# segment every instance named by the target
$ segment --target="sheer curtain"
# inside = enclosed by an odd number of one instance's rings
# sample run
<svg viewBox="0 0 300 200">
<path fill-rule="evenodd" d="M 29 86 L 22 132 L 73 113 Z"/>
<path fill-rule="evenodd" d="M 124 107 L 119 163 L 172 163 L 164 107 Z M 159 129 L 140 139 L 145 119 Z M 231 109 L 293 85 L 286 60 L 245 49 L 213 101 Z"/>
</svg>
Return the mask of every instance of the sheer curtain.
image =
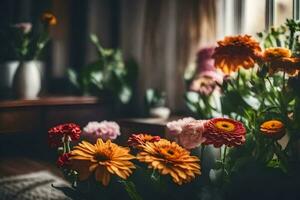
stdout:
<svg viewBox="0 0 300 200">
<path fill-rule="evenodd" d="M 183 73 L 185 68 L 194 62 L 195 56 L 197 51 L 201 45 L 210 45 L 214 42 L 216 34 L 216 0 L 204 1 L 206 0 L 123 0 L 121 7 L 121 44 L 125 57 L 129 58 L 134 58 L 138 63 L 140 67 L 138 90 L 140 109 L 143 102 L 143 96 L 147 88 L 155 88 L 166 91 L 167 95 L 167 104 L 174 111 L 182 111 L 184 108 L 183 94 L 184 96 L 184 88 Z"/>
</svg>

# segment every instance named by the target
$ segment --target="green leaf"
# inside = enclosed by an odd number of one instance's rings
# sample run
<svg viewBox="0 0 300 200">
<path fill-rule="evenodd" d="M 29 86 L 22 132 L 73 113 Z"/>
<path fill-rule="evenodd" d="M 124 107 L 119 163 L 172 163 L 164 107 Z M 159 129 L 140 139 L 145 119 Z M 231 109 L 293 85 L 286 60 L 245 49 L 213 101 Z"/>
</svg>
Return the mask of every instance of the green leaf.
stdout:
<svg viewBox="0 0 300 200">
<path fill-rule="evenodd" d="M 78 88 L 80 87 L 78 80 L 78 78 L 77 74 L 74 70 L 69 68 L 68 70 L 67 68 L 67 72 L 68 78 L 73 85 Z"/>
</svg>

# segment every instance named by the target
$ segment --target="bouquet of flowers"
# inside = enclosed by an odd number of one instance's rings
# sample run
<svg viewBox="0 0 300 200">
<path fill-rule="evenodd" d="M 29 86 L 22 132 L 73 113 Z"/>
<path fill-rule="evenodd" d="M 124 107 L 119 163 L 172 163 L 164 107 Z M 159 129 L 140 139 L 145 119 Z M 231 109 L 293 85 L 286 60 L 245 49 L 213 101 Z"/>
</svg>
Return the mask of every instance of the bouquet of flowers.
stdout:
<svg viewBox="0 0 300 200">
<path fill-rule="evenodd" d="M 298 182 L 295 177 L 298 177 L 299 157 L 299 109 L 300 57 L 299 50 L 299 39 L 300 23 L 293 20 L 287 20 L 285 24 L 277 28 L 272 28 L 265 32 L 258 33 L 260 42 L 250 35 L 229 36 L 220 41 L 211 55 L 216 70 L 224 74 L 222 85 L 216 79 L 215 84 L 220 87 L 220 99 L 221 109 L 218 109 L 218 103 L 209 102 L 194 97 L 211 95 L 192 89 L 196 88 L 193 84 L 197 79 L 192 80 L 190 88 L 194 93 L 187 92 L 187 104 L 197 115 L 204 119 L 211 118 L 213 113 L 219 116 L 225 116 L 239 121 L 244 124 L 246 135 L 239 143 L 238 148 L 227 145 L 221 148 L 222 158 L 217 161 L 215 168 L 210 175 L 216 178 L 219 173 L 223 189 L 225 188 L 226 193 L 231 192 L 231 197 L 241 195 L 237 199 L 242 198 L 243 189 L 247 191 L 255 190 L 264 184 L 265 190 L 260 192 L 266 193 L 270 192 L 275 197 L 284 192 L 295 195 L 293 186 Z M 217 119 L 213 119 L 216 128 L 224 133 L 234 129 L 234 124 L 221 122 Z M 220 134 L 212 135 L 214 147 L 221 147 L 217 141 Z M 233 186 L 241 188 L 243 181 L 254 182 L 247 184 L 240 192 L 236 192 Z M 274 185 L 279 180 L 283 184 Z M 177 141 L 185 141 L 180 138 L 180 133 Z M 263 181 L 255 178 L 264 177 Z M 196 87 L 202 87 L 206 84 L 202 84 Z M 201 105 L 201 109 L 195 109 Z M 235 141 L 232 137 L 229 141 Z M 281 186 L 281 190 L 276 189 Z M 284 195 L 295 198 L 294 196 Z M 199 142 L 204 144 L 207 142 Z"/>
<path fill-rule="evenodd" d="M 71 181 L 73 187 L 76 189 L 74 195 L 81 196 L 88 199 L 98 199 L 100 195 L 104 199 L 115 199 L 119 198 L 126 199 L 151 199 L 156 198 L 160 199 L 170 197 L 173 199 L 183 199 L 183 190 L 172 192 L 173 189 L 190 182 L 201 174 L 199 158 L 195 156 L 190 155 L 190 152 L 174 142 L 169 141 L 160 137 L 147 134 L 132 134 L 128 139 L 126 147 L 120 146 L 113 142 L 120 134 L 120 128 L 116 122 L 103 121 L 101 122 L 91 122 L 82 130 L 77 124 L 71 123 L 58 125 L 50 129 L 48 133 L 50 146 L 58 148 L 59 155 L 57 164 L 62 170 L 67 179 Z M 77 144 L 80 137 L 85 139 Z"/>
<path fill-rule="evenodd" d="M 120 146 L 112 141 L 121 133 L 116 123 L 110 122 L 94 122 L 87 125 L 82 135 L 87 134 L 91 142 L 83 141 L 70 148 L 70 142 L 80 138 L 81 130 L 78 125 L 72 124 L 61 125 L 50 129 L 49 134 L 50 145 L 55 147 L 59 146 L 60 156 L 58 162 L 66 175 L 73 183 L 74 187 L 90 199 L 96 198 L 111 199 L 191 199 L 278 199 L 286 198 L 293 199 L 300 199 L 298 191 L 299 179 L 299 149 L 298 145 L 300 130 L 300 100 L 298 84 L 300 83 L 300 63 L 299 44 L 300 23 L 288 19 L 286 24 L 278 28 L 273 28 L 268 31 L 257 35 L 262 39 L 261 43 L 249 35 L 230 36 L 219 42 L 212 55 L 216 69 L 226 75 L 221 83 L 215 85 L 220 88 L 220 100 L 221 110 L 216 109 L 209 101 L 203 103 L 215 112 L 219 113 L 220 117 L 212 117 L 212 112 L 201 112 L 202 119 L 186 118 L 166 124 L 168 140 L 160 137 L 147 134 L 132 134 L 127 141 L 127 147 Z M 208 147 L 218 150 L 220 155 L 215 160 L 212 167 L 208 168 L 203 167 L 208 156 L 207 151 Z M 202 94 L 206 94 L 203 90 L 194 89 Z M 194 112 L 201 111 L 204 107 L 198 108 Z"/>
</svg>

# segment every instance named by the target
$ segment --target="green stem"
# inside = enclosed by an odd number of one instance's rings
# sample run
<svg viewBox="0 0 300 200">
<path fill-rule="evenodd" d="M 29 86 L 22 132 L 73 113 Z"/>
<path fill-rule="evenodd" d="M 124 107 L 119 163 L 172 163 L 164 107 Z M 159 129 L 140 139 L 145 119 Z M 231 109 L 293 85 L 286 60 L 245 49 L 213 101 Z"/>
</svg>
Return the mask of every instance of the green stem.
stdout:
<svg viewBox="0 0 300 200">
<path fill-rule="evenodd" d="M 225 173 L 225 167 L 226 157 L 227 151 L 227 147 L 226 145 L 223 152 L 222 165 L 222 183 L 224 183 Z"/>
</svg>

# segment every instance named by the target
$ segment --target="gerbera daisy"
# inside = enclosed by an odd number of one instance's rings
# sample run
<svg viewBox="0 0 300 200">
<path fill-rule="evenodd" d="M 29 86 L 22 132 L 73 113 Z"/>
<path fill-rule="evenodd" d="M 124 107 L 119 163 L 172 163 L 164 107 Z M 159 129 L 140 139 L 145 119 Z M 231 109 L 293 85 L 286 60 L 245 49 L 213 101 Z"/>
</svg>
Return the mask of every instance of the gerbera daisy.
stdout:
<svg viewBox="0 0 300 200">
<path fill-rule="evenodd" d="M 51 128 L 48 132 L 48 141 L 51 147 L 56 147 L 61 146 L 63 141 L 67 141 L 68 140 L 72 141 L 77 140 L 80 138 L 81 130 L 79 125 L 72 123 L 68 123 L 59 125 L 56 126 Z"/>
<path fill-rule="evenodd" d="M 205 141 L 202 143 L 207 145 L 211 144 L 215 146 L 216 147 L 220 147 L 223 145 L 229 146 L 230 147 L 242 145 L 245 141 L 245 138 L 246 130 L 243 124 L 242 123 L 231 119 L 225 118 L 216 118 L 209 120 L 205 125 L 205 133 L 202 135 L 205 137 Z"/>
<path fill-rule="evenodd" d="M 129 146 L 131 146 L 135 148 L 140 148 L 147 142 L 156 142 L 160 140 L 160 137 L 158 136 L 154 136 L 147 134 L 132 134 L 129 138 L 127 142 Z"/>
<path fill-rule="evenodd" d="M 98 139 L 95 145 L 93 145 L 85 141 L 81 142 L 78 146 L 75 146 L 73 151 L 71 151 L 71 158 L 70 156 L 71 164 L 71 168 L 79 173 L 79 180 L 86 180 L 94 171 L 96 180 L 100 182 L 105 186 L 109 185 L 111 175 L 113 174 L 123 179 L 127 179 L 132 172 L 132 169 L 136 169 L 134 165 L 130 160 L 134 159 L 134 156 L 129 153 L 130 149 L 116 145 L 109 140 L 104 143 L 102 139 Z"/>
<path fill-rule="evenodd" d="M 276 139 L 278 139 L 282 138 L 285 134 L 285 127 L 283 123 L 281 121 L 277 120 L 270 120 L 261 124 L 260 129 L 261 133 L 266 136 Z"/>
<path fill-rule="evenodd" d="M 236 36 L 226 37 L 222 41 L 218 41 L 218 47 L 216 47 L 213 57 L 215 60 L 215 67 L 221 69 L 225 74 L 229 74 L 232 72 L 236 72 L 242 67 L 248 69 L 254 67 L 257 58 L 261 51 L 261 49 L 258 42 L 249 35 L 240 35 Z"/>
<path fill-rule="evenodd" d="M 160 173 L 164 175 L 170 175 L 175 183 L 180 185 L 184 183 L 190 182 L 197 175 L 201 175 L 200 169 L 200 165 L 198 157 L 189 155 L 191 153 L 177 144 L 177 143 L 162 139 L 160 141 L 152 143 L 146 143 L 143 147 L 143 151 L 137 154 L 137 158 L 139 161 L 147 163 L 149 168 L 152 168 L 156 170 Z"/>
</svg>

